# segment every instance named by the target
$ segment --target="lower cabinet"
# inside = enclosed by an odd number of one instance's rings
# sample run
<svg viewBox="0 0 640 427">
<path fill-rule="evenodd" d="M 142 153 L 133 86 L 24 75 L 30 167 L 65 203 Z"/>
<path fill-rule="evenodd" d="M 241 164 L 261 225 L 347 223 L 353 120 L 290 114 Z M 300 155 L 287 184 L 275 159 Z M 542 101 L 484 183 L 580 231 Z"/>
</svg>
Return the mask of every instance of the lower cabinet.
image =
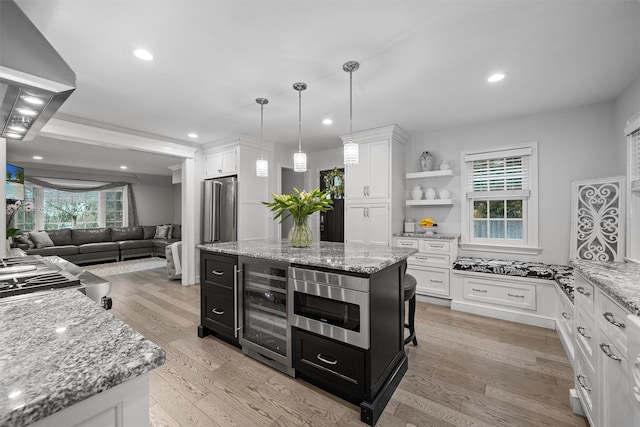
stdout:
<svg viewBox="0 0 640 427">
<path fill-rule="evenodd" d="M 371 400 L 365 382 L 365 351 L 327 338 L 294 328 L 294 346 L 295 352 L 293 361 L 297 376 L 319 385 L 323 388 L 355 404 L 359 404 L 364 400 Z"/>
</svg>

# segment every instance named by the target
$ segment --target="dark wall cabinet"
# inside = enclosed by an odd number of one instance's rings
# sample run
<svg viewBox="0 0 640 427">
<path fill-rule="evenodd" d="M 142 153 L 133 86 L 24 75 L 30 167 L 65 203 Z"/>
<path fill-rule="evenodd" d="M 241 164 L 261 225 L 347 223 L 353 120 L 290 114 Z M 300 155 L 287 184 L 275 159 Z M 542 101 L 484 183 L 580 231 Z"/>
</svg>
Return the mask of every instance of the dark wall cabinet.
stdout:
<svg viewBox="0 0 640 427">
<path fill-rule="evenodd" d="M 198 336 L 202 338 L 207 335 L 212 334 L 238 346 L 237 327 L 238 318 L 237 311 L 237 257 L 233 256 L 202 252 L 200 268 L 201 288 L 201 323 L 198 329 Z"/>
</svg>

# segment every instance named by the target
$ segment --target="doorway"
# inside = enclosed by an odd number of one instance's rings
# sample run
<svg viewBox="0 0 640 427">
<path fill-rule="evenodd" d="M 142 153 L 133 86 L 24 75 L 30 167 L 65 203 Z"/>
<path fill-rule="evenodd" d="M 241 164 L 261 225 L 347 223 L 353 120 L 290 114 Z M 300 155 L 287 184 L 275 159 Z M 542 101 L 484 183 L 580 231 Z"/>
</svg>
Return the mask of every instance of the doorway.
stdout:
<svg viewBox="0 0 640 427">
<path fill-rule="evenodd" d="M 320 240 L 332 242 L 344 242 L 344 168 L 335 168 L 331 170 L 320 171 L 320 190 L 325 192 L 328 188 L 328 184 L 331 185 L 331 197 L 333 201 L 333 209 L 326 212 L 320 212 Z"/>
<path fill-rule="evenodd" d="M 292 171 L 293 169 L 282 167 L 281 170 L 281 194 L 294 194 L 294 187 L 300 190 L 304 189 L 304 174 Z M 287 238 L 289 232 L 293 226 L 293 220 L 291 216 L 281 223 L 281 238 Z"/>
</svg>

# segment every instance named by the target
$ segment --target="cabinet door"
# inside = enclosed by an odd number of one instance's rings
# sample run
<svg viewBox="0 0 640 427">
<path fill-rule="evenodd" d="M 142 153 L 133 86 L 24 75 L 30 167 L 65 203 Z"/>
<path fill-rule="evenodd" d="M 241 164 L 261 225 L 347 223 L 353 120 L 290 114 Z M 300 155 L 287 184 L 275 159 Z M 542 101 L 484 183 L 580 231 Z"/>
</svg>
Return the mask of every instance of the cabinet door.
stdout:
<svg viewBox="0 0 640 427">
<path fill-rule="evenodd" d="M 598 352 L 600 375 L 600 400 L 599 404 L 601 417 L 600 421 L 600 425 L 605 426 L 629 426 L 633 425 L 633 406 L 631 400 L 628 371 L 628 362 L 625 354 L 617 349 L 601 328 L 600 333 L 600 342 Z"/>
<path fill-rule="evenodd" d="M 407 273 L 413 275 L 417 280 L 416 293 L 423 295 L 431 295 L 441 297 L 450 297 L 450 289 L 449 270 L 440 268 L 432 268 L 409 264 L 407 269 Z"/>
<path fill-rule="evenodd" d="M 205 156 L 205 177 L 208 178 L 237 174 L 237 151 L 234 147 L 234 149 L 213 153 L 209 154 Z"/>
<path fill-rule="evenodd" d="M 367 231 L 368 225 L 366 219 L 365 212 L 366 208 L 362 205 L 355 205 L 345 204 L 345 243 L 356 243 L 363 244 L 367 243 Z"/>
<path fill-rule="evenodd" d="M 215 285 L 204 285 L 201 291 L 201 320 L 202 324 L 213 331 L 225 336 L 231 339 L 235 339 L 235 313 L 233 289 Z"/>
<path fill-rule="evenodd" d="M 389 140 L 374 142 L 367 144 L 368 163 L 367 198 L 385 198 L 389 197 L 390 169 L 389 170 L 390 159 Z"/>
<path fill-rule="evenodd" d="M 366 187 L 368 179 L 368 165 L 366 151 L 367 153 L 366 144 L 360 144 L 359 163 L 356 165 L 349 165 L 345 167 L 345 199 L 351 200 L 366 199 Z"/>
<path fill-rule="evenodd" d="M 220 153 L 221 159 L 221 167 L 223 175 L 228 175 L 237 173 L 237 150 L 233 149 Z"/>
<path fill-rule="evenodd" d="M 390 238 L 389 227 L 389 204 L 377 204 L 375 205 L 369 205 L 366 207 L 367 239 L 367 244 L 388 246 Z"/>
</svg>

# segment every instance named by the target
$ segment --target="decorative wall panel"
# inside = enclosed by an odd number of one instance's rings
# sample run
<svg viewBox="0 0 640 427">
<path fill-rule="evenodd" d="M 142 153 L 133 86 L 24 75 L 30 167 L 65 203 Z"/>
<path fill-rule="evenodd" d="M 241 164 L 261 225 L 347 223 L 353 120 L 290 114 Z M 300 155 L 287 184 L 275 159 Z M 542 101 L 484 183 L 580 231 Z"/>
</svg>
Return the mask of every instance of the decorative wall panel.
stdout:
<svg viewBox="0 0 640 427">
<path fill-rule="evenodd" d="M 624 177 L 612 177 L 595 180 L 581 180 L 572 182 L 572 203 L 571 258 L 575 258 L 594 261 L 612 262 L 623 261 L 625 231 L 624 227 L 625 205 Z"/>
</svg>

